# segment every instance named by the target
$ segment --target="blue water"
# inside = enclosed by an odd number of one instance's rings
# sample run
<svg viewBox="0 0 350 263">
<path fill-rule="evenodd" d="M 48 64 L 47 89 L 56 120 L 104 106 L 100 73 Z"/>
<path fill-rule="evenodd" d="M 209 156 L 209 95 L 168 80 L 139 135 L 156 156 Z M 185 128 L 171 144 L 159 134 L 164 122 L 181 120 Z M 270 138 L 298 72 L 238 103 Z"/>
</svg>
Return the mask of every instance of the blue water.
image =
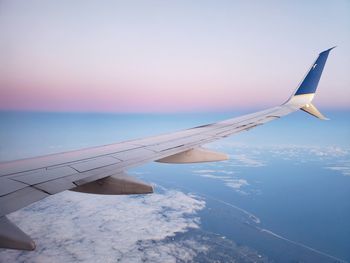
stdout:
<svg viewBox="0 0 350 263">
<path fill-rule="evenodd" d="M 201 213 L 201 226 L 203 230 L 220 234 L 238 243 L 253 247 L 277 262 L 300 261 L 335 262 L 337 257 L 350 262 L 350 176 L 346 172 L 350 165 L 350 123 L 348 111 L 325 111 L 331 121 L 320 121 L 302 112 L 296 113 L 252 130 L 212 144 L 208 146 L 232 155 L 232 161 L 217 163 L 182 165 L 172 165 L 153 163 L 134 169 L 145 180 L 160 185 L 198 194 L 206 200 L 207 206 Z M 171 114 L 165 115 L 66 113 L 38 113 L 0 112 L 0 161 L 5 161 L 82 148 L 168 132 L 213 122 L 238 115 L 243 112 L 200 114 Z M 227 186 L 230 179 L 247 181 L 236 188 Z M 250 218 L 250 213 L 260 220 L 260 224 Z M 261 229 L 269 230 L 282 238 L 269 234 Z"/>
</svg>

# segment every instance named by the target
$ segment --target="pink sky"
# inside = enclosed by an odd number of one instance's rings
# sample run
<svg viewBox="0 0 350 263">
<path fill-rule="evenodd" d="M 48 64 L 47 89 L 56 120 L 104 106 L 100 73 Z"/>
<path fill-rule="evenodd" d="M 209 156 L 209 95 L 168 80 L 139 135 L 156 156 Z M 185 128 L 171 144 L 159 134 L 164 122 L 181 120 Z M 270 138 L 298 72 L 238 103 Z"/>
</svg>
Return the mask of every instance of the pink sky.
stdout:
<svg viewBox="0 0 350 263">
<path fill-rule="evenodd" d="M 350 53 L 347 47 L 350 46 L 350 5 L 347 1 L 321 2 L 317 7 L 309 4 L 242 2 L 220 4 L 208 3 L 199 5 L 180 1 L 175 3 L 155 2 L 151 4 L 109 1 L 87 5 L 83 0 L 71 3 L 58 1 L 55 5 L 49 1 L 39 5 L 37 1 L 15 1 L 1 1 L 0 26 L 1 33 L 0 72 L 0 110 L 81 111 L 134 112 L 217 111 L 239 108 L 260 108 L 281 103 L 291 94 L 319 52 L 334 45 L 339 45 L 330 56 L 320 83 L 315 104 L 329 108 L 348 108 L 350 104 L 350 76 L 348 72 L 350 65 Z"/>
</svg>

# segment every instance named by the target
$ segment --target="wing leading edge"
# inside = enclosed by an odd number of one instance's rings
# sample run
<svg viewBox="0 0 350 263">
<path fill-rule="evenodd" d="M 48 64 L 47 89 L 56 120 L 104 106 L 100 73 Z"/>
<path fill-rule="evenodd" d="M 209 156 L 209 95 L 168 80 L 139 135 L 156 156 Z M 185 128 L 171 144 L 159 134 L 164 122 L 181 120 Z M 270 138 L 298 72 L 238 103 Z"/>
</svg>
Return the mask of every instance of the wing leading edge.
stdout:
<svg viewBox="0 0 350 263">
<path fill-rule="evenodd" d="M 33 240 L 7 219 L 6 215 L 50 195 L 66 190 L 71 190 L 88 193 L 103 194 L 141 194 L 154 192 L 152 186 L 128 176 L 123 172 L 131 168 L 152 161 L 167 163 L 179 163 L 202 162 L 227 160 L 227 155 L 202 148 L 202 145 L 243 131 L 247 131 L 268 122 L 282 117 L 300 109 L 320 119 L 326 119 L 312 103 L 319 81 L 331 48 L 320 53 L 296 91 L 285 103 L 279 106 L 228 120 L 162 135 L 80 150 L 8 162 L 0 163 L 0 247 L 5 248 L 28 250 L 35 250 L 35 244 Z"/>
</svg>

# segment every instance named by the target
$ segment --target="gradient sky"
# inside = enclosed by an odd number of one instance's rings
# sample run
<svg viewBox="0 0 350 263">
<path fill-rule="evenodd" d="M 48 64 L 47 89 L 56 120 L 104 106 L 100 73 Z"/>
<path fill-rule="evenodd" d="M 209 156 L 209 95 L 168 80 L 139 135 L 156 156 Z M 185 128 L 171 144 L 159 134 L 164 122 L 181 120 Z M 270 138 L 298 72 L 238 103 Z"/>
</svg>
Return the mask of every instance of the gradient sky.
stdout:
<svg viewBox="0 0 350 263">
<path fill-rule="evenodd" d="M 339 46 L 331 54 L 321 80 L 315 104 L 329 108 L 350 108 L 350 1 L 142 1 L 64 1 L 0 0 L 0 109 L 9 110 L 134 112 L 217 111 L 239 108 L 258 108 L 275 105 L 284 101 L 296 87 L 319 52 L 335 45 Z"/>
</svg>

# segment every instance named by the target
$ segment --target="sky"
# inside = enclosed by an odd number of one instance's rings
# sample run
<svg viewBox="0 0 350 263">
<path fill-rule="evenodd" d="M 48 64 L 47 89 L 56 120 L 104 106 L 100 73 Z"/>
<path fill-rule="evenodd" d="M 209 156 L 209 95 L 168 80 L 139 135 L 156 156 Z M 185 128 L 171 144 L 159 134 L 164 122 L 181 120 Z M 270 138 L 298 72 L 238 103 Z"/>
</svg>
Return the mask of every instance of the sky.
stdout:
<svg viewBox="0 0 350 263">
<path fill-rule="evenodd" d="M 350 2 L 341 0 L 331 1 L 90 1 L 82 0 L 72 1 L 0 0 L 0 110 L 103 112 L 150 112 L 225 111 L 233 109 L 261 108 L 283 103 L 295 89 L 319 52 L 336 45 L 329 57 L 315 101 L 318 106 L 331 109 L 348 109 L 350 105 L 350 51 Z"/>
</svg>

